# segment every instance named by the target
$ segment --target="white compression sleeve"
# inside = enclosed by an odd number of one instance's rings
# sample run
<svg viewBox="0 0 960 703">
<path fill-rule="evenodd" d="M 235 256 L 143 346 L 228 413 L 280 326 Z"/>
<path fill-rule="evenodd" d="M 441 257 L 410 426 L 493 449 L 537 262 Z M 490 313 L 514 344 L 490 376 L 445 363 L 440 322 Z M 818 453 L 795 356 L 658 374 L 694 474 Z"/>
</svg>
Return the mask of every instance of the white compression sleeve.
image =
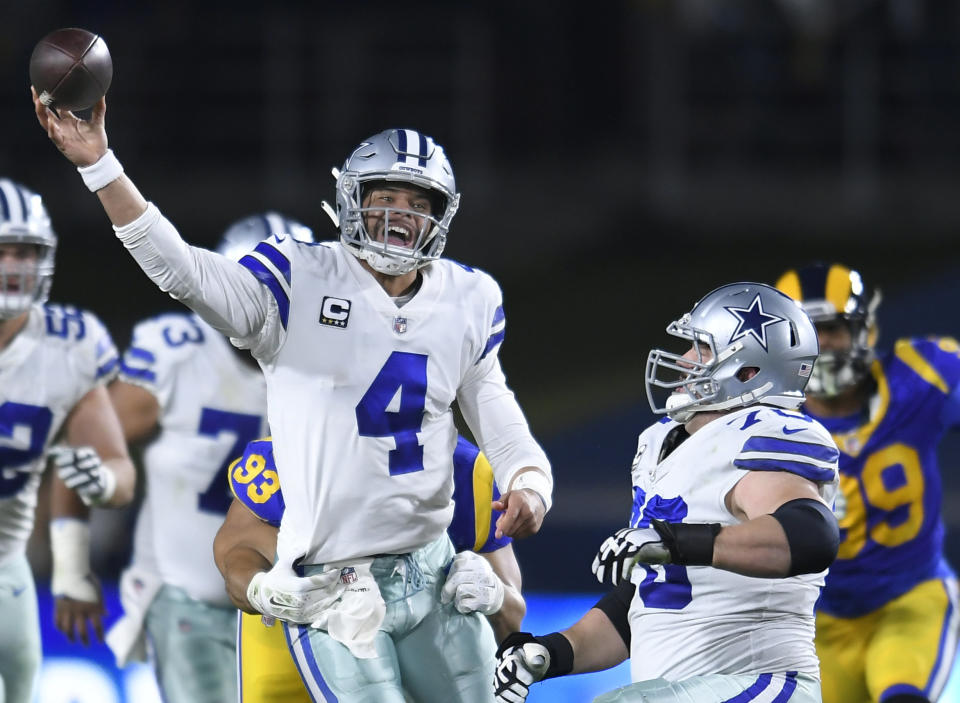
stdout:
<svg viewBox="0 0 960 703">
<path fill-rule="evenodd" d="M 145 212 L 134 221 L 121 227 L 114 227 L 117 236 L 147 275 L 164 291 L 189 306 L 218 331 L 232 337 L 245 338 L 254 334 L 265 324 L 271 299 L 267 290 L 240 264 L 214 252 L 191 246 L 182 240 L 178 232 L 153 203 L 149 203 Z"/>
<path fill-rule="evenodd" d="M 531 466 L 539 468 L 545 475 L 550 489 L 542 497 L 548 509 L 552 503 L 552 475 L 550 463 L 542 449 L 530 433 L 529 426 L 513 393 L 507 386 L 505 377 L 497 359 L 486 374 L 469 382 L 460 388 L 457 398 L 463 416 L 487 457 L 493 469 L 499 489 L 505 493 L 516 472 L 523 467 Z"/>
</svg>

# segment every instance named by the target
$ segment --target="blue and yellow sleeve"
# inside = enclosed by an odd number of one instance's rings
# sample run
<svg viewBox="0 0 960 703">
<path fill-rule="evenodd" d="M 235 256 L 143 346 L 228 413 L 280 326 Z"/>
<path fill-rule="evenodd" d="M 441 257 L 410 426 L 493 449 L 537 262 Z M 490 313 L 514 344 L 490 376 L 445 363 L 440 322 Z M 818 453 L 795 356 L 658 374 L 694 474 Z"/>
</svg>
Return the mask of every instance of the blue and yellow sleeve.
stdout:
<svg viewBox="0 0 960 703">
<path fill-rule="evenodd" d="M 475 445 L 460 436 L 454 454 L 454 513 L 448 532 L 457 552 L 469 550 L 481 553 L 495 551 L 512 543 L 511 537 L 503 537 L 498 540 L 495 536 L 496 522 L 502 512 L 492 509 L 491 503 L 501 496 L 494 479 L 492 468 L 486 458 Z"/>
<path fill-rule="evenodd" d="M 927 384 L 941 392 L 944 403 L 940 416 L 943 425 L 949 427 L 960 426 L 960 345 L 955 339 L 947 337 L 932 337 L 924 339 L 899 339 L 894 346 L 894 356 Z"/>
<path fill-rule="evenodd" d="M 230 486 L 234 496 L 248 508 L 261 520 L 273 526 L 279 526 L 285 507 L 274 457 L 271 437 L 248 442 L 242 456 L 231 464 L 228 471 Z"/>
</svg>

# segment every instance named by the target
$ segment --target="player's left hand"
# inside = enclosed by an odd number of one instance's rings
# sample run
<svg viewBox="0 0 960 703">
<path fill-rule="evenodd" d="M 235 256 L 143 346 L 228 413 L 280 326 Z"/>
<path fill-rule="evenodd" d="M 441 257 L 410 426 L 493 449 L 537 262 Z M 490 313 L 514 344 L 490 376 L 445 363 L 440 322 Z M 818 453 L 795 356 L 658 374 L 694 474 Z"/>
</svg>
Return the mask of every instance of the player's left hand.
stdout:
<svg viewBox="0 0 960 703">
<path fill-rule="evenodd" d="M 623 528 L 603 542 L 593 562 L 592 569 L 600 583 L 609 583 L 616 586 L 621 582 L 629 579 L 632 570 L 636 563 L 661 564 L 671 563 L 671 554 L 658 531 L 652 527 L 644 528 Z"/>
<path fill-rule="evenodd" d="M 111 469 L 103 464 L 100 458 L 92 447 L 55 446 L 49 450 L 60 477 L 68 487 L 77 493 L 86 506 L 101 505 L 109 501 L 116 488 L 116 478 Z"/>
<path fill-rule="evenodd" d="M 501 609 L 504 599 L 504 585 L 487 560 L 474 552 L 464 551 L 455 556 L 441 593 L 441 602 L 446 604 L 452 601 L 460 613 L 480 612 L 487 616 L 497 612 Z"/>
<path fill-rule="evenodd" d="M 75 583 L 66 588 L 65 592 L 55 593 L 55 625 L 58 630 L 65 634 L 69 641 L 74 642 L 77 638 L 85 646 L 90 644 L 91 630 L 100 642 L 104 639 L 103 619 L 107 614 L 103 601 L 101 588 L 98 579 L 92 574 L 88 574 L 82 582 Z"/>
<path fill-rule="evenodd" d="M 546 512 L 546 508 L 539 494 L 531 489 L 510 490 L 491 504 L 493 508 L 503 512 L 496 522 L 496 535 L 498 539 L 504 536 L 515 538 L 527 537 L 538 532 L 542 524 Z"/>
</svg>

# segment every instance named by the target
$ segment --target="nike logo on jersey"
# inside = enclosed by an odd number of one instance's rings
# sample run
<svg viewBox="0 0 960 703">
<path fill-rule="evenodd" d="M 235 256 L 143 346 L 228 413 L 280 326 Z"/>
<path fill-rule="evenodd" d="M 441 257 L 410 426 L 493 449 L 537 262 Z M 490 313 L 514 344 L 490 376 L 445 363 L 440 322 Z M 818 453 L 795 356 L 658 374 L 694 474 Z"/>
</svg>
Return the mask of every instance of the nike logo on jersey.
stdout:
<svg viewBox="0 0 960 703">
<path fill-rule="evenodd" d="M 18 597 L 20 595 L 26 590 L 26 586 L 18 588 L 12 588 L 12 593 L 14 597 Z"/>
<path fill-rule="evenodd" d="M 782 430 L 784 434 L 789 435 L 798 433 L 808 428 L 804 427 L 794 428 L 789 428 L 784 426 Z"/>
</svg>

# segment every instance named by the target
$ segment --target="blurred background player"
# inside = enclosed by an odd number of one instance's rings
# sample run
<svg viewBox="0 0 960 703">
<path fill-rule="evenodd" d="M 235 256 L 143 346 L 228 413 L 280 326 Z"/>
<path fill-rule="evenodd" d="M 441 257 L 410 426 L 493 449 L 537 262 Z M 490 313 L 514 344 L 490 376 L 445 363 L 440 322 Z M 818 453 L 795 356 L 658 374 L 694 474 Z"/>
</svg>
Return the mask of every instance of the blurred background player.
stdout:
<svg viewBox="0 0 960 703">
<path fill-rule="evenodd" d="M 132 500 L 135 474 L 104 385 L 116 374 L 117 352 L 107 330 L 93 314 L 68 306 L 45 304 L 52 284 L 57 239 L 39 195 L 8 179 L 0 179 L 0 611 L 4 620 L 0 632 L 0 699 L 8 703 L 28 703 L 41 656 L 35 587 L 25 552 L 27 540 L 33 530 L 38 491 L 49 453 L 54 458 L 58 474 L 52 485 L 51 544 L 54 558 L 52 591 L 57 598 L 56 624 L 73 639 L 75 631 L 86 643 L 88 619 L 99 633 L 103 611 L 100 590 L 89 569 L 89 528 L 83 514 L 84 505 L 122 506 Z M 61 439 L 65 444 L 53 450 L 50 445 Z"/>
<path fill-rule="evenodd" d="M 592 567 L 598 579 L 618 587 L 569 629 L 539 637 L 517 632 L 502 643 L 495 685 L 499 702 L 518 703 L 526 699 L 529 685 L 543 678 L 606 669 L 630 657 L 632 684 L 597 698 L 597 703 L 723 703 L 761 701 L 820 703 L 818 665 L 814 644 L 814 604 L 837 547 L 837 523 L 830 510 L 836 491 L 837 450 L 826 429 L 797 410 L 817 352 L 816 330 L 810 320 L 790 299 L 766 284 L 738 283 L 718 288 L 699 301 L 691 311 L 669 325 L 666 331 L 690 345 L 683 355 L 652 349 L 647 360 L 646 385 L 652 411 L 668 416 L 641 433 L 632 467 L 633 503 L 629 526 L 603 542 Z"/>
<path fill-rule="evenodd" d="M 144 634 L 149 634 L 158 682 L 166 703 L 224 703 L 236 700 L 235 608 L 230 603 L 212 557 L 213 539 L 231 502 L 226 469 L 250 441 L 266 433 L 266 383 L 250 353 L 237 349 L 196 315 L 186 311 L 161 315 L 141 322 L 134 328 L 131 346 L 123 356 L 119 380 L 110 386 L 110 394 L 129 443 L 141 445 L 146 491 L 137 521 L 132 562 L 121 578 L 121 594 L 125 616 L 107 636 L 121 667 L 129 658 L 144 659 Z M 312 232 L 303 225 L 277 213 L 269 212 L 237 220 L 224 234 L 216 251 L 236 261 L 273 233 L 287 233 L 303 241 L 312 241 Z"/>
<path fill-rule="evenodd" d="M 817 263 L 784 273 L 776 286 L 798 301 L 816 324 L 820 347 L 803 408 L 831 432 L 839 448 L 840 493 L 836 508 L 842 540 L 818 604 L 816 643 L 821 663 L 824 702 L 879 701 L 886 703 L 918 703 L 936 700 L 946 683 L 954 659 L 958 635 L 957 586 L 955 574 L 943 557 L 944 528 L 941 516 L 941 485 L 936 448 L 945 431 L 960 425 L 960 348 L 954 340 L 945 338 L 899 339 L 889 352 L 876 355 L 878 291 L 867 288 L 858 272 L 842 265 Z"/>
<path fill-rule="evenodd" d="M 296 624 L 288 626 L 257 614 L 245 596 L 255 573 L 270 570 L 275 557 L 277 532 L 284 506 L 270 440 L 259 440 L 249 444 L 244 453 L 230 468 L 229 480 L 236 498 L 215 541 L 215 553 L 232 599 L 241 610 L 238 637 L 238 659 L 241 699 L 245 703 L 305 703 L 324 699 L 316 689 L 311 698 L 297 668 L 305 663 L 302 656 L 295 662 L 287 641 L 298 642 Z M 441 601 L 463 613 L 477 612 L 486 615 L 498 641 L 520 627 L 525 610 L 521 589 L 521 576 L 510 538 L 495 536 L 495 524 L 500 512 L 489 507 L 499 495 L 489 463 L 474 445 L 461 437 L 454 453 L 454 516 L 448 531 L 457 552 L 441 592 Z M 294 632 L 285 637 L 287 626 Z"/>
<path fill-rule="evenodd" d="M 282 597 L 295 561 L 334 595 L 340 570 L 348 566 L 365 585 L 336 600 L 304 635 L 312 674 L 324 679 L 336 696 L 381 703 L 402 700 L 404 687 L 419 701 L 490 701 L 495 645 L 492 635 L 462 614 L 443 608 L 432 586 L 446 579 L 443 569 L 455 553 L 445 530 L 452 516 L 452 455 L 457 435 L 452 408 L 455 401 L 504 488 L 497 533 L 521 538 L 538 532 L 552 501 L 551 468 L 505 379 L 498 357 L 506 325 L 500 287 L 488 274 L 440 257 L 460 199 L 450 163 L 440 144 L 411 129 L 388 129 L 361 142 L 337 172 L 335 219 L 340 228 L 340 241 L 310 247 L 287 237 L 275 237 L 238 262 L 185 244 L 176 229 L 137 189 L 107 146 L 104 99 L 93 107 L 89 122 L 65 115 L 59 121 L 36 99 L 34 105 L 39 123 L 96 194 L 130 253 L 158 286 L 185 303 L 258 360 L 267 378 L 269 422 L 288 499 L 278 537 L 278 561 L 272 571 L 257 575 L 258 611 Z M 415 632 L 434 649 L 418 653 L 434 665 L 411 672 L 419 690 L 406 681 L 398 652 Z M 381 631 L 381 623 L 412 612 L 402 630 Z M 402 554 L 404 569 L 383 568 L 394 559 L 381 554 Z"/>
</svg>

